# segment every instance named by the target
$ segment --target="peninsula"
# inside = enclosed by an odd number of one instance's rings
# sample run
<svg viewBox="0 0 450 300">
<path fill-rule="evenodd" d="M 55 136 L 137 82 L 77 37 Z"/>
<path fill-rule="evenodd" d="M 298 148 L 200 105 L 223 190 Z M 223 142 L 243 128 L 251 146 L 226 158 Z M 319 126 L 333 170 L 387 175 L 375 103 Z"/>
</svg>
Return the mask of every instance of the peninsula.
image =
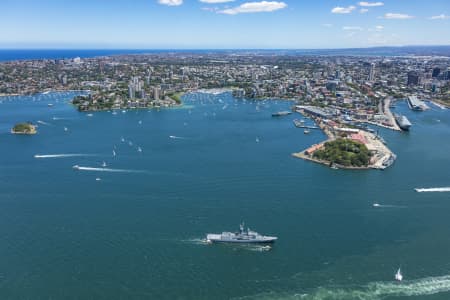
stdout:
<svg viewBox="0 0 450 300">
<path fill-rule="evenodd" d="M 338 114 L 333 115 L 332 111 L 316 107 L 304 106 L 297 106 L 293 109 L 309 118 L 313 119 L 329 138 L 325 141 L 314 145 L 298 153 L 293 153 L 294 157 L 300 158 L 326 165 L 333 168 L 350 169 L 384 169 L 392 165 L 397 156 L 385 145 L 385 141 L 379 136 L 369 131 L 370 129 L 362 125 L 353 125 L 347 124 L 340 118 Z"/>
</svg>

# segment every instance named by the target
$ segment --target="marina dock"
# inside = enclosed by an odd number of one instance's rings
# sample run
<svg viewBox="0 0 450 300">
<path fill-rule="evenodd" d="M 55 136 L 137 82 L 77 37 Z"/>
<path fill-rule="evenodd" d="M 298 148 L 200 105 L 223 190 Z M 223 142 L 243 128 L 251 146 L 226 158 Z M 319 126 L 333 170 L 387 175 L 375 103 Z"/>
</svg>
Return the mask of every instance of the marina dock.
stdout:
<svg viewBox="0 0 450 300">
<path fill-rule="evenodd" d="M 311 125 L 306 125 L 302 122 L 298 120 L 295 119 L 293 122 L 294 122 L 294 124 L 297 128 L 312 129 L 320 129 L 320 127 Z"/>
</svg>

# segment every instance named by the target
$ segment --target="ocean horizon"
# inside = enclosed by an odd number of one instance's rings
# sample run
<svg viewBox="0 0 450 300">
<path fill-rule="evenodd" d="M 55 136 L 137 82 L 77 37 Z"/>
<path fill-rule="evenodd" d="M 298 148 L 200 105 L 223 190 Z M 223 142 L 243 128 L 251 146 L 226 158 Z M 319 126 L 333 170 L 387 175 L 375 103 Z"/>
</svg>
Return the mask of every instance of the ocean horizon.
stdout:
<svg viewBox="0 0 450 300">
<path fill-rule="evenodd" d="M 8 48 L 0 49 L 0 62 L 20 60 L 62 59 L 69 59 L 77 57 L 86 58 L 90 58 L 103 56 L 120 55 L 171 53 L 193 53 L 191 54 L 212 53 L 223 54 L 236 52 L 249 53 L 275 54 L 294 55 L 303 55 L 307 56 L 312 55 L 337 56 L 393 56 L 416 55 L 433 55 L 450 56 L 450 45 L 440 45 L 436 46 L 413 46 L 383 47 L 320 49 L 246 49 L 156 49 L 56 49 L 46 49 L 42 48 L 32 49 L 10 49 Z"/>
</svg>

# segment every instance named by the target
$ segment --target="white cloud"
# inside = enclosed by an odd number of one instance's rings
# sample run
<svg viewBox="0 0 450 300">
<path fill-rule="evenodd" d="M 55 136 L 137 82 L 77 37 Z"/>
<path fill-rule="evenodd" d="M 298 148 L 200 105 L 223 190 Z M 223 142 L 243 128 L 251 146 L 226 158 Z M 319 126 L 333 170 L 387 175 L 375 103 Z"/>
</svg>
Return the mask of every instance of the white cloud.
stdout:
<svg viewBox="0 0 450 300">
<path fill-rule="evenodd" d="M 327 23 L 323 24 L 322 25 L 322 26 L 330 28 L 331 27 L 333 27 L 333 24 Z"/>
<path fill-rule="evenodd" d="M 272 12 L 277 10 L 282 9 L 287 7 L 287 4 L 283 2 L 271 1 L 262 1 L 260 2 L 250 2 L 244 3 L 236 7 L 222 10 L 217 12 L 224 14 L 233 15 L 235 15 L 241 13 L 245 13 L 268 12 Z"/>
<path fill-rule="evenodd" d="M 372 28 L 369 28 L 368 31 L 371 32 L 380 32 L 384 30 L 384 26 L 379 25 Z"/>
<path fill-rule="evenodd" d="M 361 8 L 359 11 L 361 14 L 366 13 L 370 10 L 366 8 Z"/>
<path fill-rule="evenodd" d="M 442 15 L 438 15 L 430 17 L 429 19 L 434 20 L 441 20 L 450 19 L 450 16 L 444 15 L 446 14 L 440 14 Z"/>
<path fill-rule="evenodd" d="M 362 27 L 356 26 L 346 26 L 342 27 L 342 30 L 349 31 L 362 31 L 363 29 Z"/>
<path fill-rule="evenodd" d="M 211 4 L 224 3 L 236 1 L 234 0 L 198 0 L 201 2 Z"/>
<path fill-rule="evenodd" d="M 368 7 L 375 7 L 382 6 L 385 4 L 382 2 L 367 2 L 363 1 L 365 2 L 358 2 L 359 6 Z"/>
<path fill-rule="evenodd" d="M 339 14 L 346 14 L 350 13 L 357 8 L 354 6 L 350 6 L 348 7 L 336 7 L 331 10 L 332 13 Z"/>
<path fill-rule="evenodd" d="M 161 4 L 171 6 L 178 6 L 183 4 L 183 0 L 158 0 L 158 3 Z"/>
<path fill-rule="evenodd" d="M 202 7 L 201 10 L 212 12 L 214 12 L 218 10 L 218 8 L 214 7 Z"/>
<path fill-rule="evenodd" d="M 381 18 L 388 19 L 398 19 L 402 20 L 407 19 L 411 19 L 415 17 L 407 14 L 395 13 L 387 13 Z"/>
</svg>

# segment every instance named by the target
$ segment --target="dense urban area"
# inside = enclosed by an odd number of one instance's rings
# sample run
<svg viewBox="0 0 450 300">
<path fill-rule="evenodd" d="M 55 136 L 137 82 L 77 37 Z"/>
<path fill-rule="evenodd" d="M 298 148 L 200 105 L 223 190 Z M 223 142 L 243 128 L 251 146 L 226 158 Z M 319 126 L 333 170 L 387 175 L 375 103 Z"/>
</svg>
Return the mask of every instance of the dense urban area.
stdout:
<svg viewBox="0 0 450 300">
<path fill-rule="evenodd" d="M 72 102 L 81 111 L 167 107 L 181 105 L 181 94 L 204 89 L 228 89 L 237 98 L 255 99 L 268 98 L 288 99 L 294 101 L 293 109 L 313 119 L 331 140 L 347 138 L 367 146 L 364 150 L 364 157 L 358 153 L 342 153 L 333 156 L 335 160 L 320 161 L 330 144 L 322 143 L 294 155 L 304 158 L 340 167 L 362 167 L 385 168 L 395 160 L 395 156 L 373 132 L 368 131 L 367 123 L 395 130 L 408 130 L 411 124 L 401 116 L 393 115 L 390 110 L 397 99 L 406 99 L 412 110 L 425 110 L 429 107 L 425 102 L 431 102 L 440 107 L 444 108 L 450 105 L 450 61 L 448 57 L 438 56 L 402 56 L 396 57 L 362 56 L 276 55 L 238 52 L 223 53 L 172 53 L 121 55 L 90 58 L 27 60 L 0 63 L 0 95 L 20 95 L 62 90 L 81 90 L 90 91 L 86 95 L 75 97 Z M 306 127 L 300 122 L 296 122 L 297 127 Z"/>
</svg>

